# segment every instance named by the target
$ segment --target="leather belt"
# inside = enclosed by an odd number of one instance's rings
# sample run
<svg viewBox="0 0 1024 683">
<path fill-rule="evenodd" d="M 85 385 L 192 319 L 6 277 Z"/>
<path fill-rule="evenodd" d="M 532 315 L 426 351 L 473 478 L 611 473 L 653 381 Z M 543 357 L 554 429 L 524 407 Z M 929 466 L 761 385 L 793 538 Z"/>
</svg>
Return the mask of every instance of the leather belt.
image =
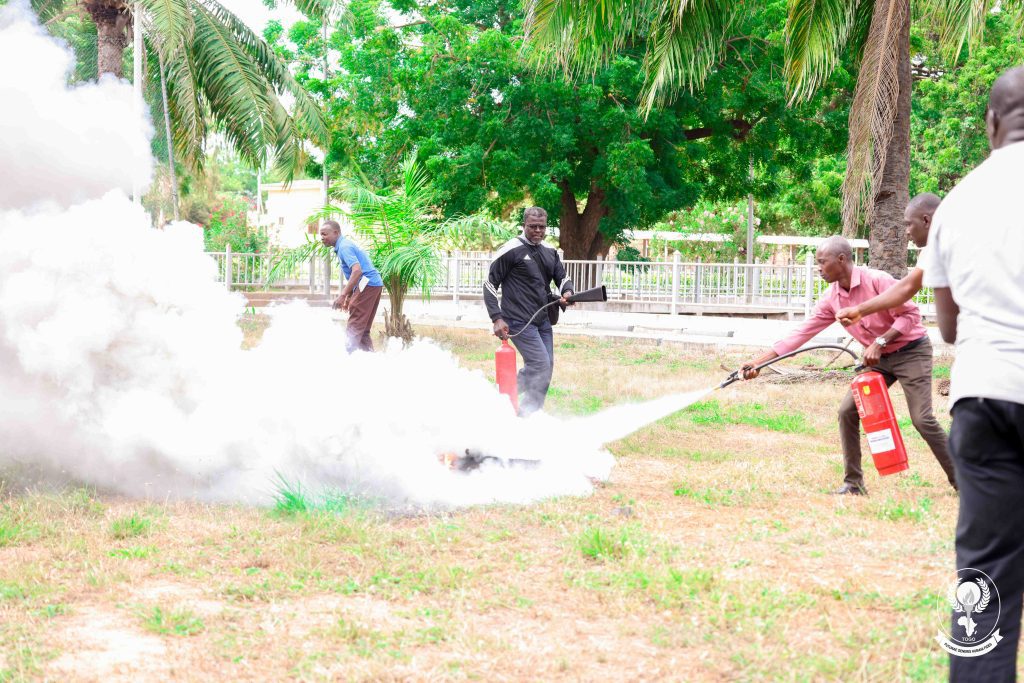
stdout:
<svg viewBox="0 0 1024 683">
<path fill-rule="evenodd" d="M 892 355 L 897 354 L 904 351 L 912 349 L 920 345 L 925 342 L 928 338 L 927 334 L 919 338 L 908 343 L 902 347 L 896 350 L 884 355 Z"/>
</svg>

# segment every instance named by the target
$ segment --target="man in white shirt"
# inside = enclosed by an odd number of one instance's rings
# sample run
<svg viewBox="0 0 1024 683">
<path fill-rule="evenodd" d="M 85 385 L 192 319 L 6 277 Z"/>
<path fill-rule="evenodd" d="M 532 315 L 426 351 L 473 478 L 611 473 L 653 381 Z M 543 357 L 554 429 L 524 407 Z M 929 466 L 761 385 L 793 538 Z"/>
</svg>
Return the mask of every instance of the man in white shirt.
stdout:
<svg viewBox="0 0 1024 683">
<path fill-rule="evenodd" d="M 951 656 L 950 680 L 958 681 L 1015 681 L 1024 579 L 1024 215 L 1020 208 L 1020 194 L 1024 186 L 1024 66 L 1002 74 L 992 88 L 985 121 L 993 154 L 953 188 L 935 213 L 929 243 L 932 255 L 924 274 L 924 285 L 934 287 L 939 324 L 944 340 L 956 343 L 956 359 L 952 369 L 950 399 L 954 419 L 949 440 L 960 488 L 960 511 L 956 534 L 956 561 L 961 580 L 979 582 L 987 576 L 997 589 L 1002 604 L 973 610 L 960 600 L 951 625 L 952 638 L 973 635 L 978 642 L 995 639 L 992 650 L 973 657 Z M 978 578 L 964 579 L 967 568 L 978 573 Z"/>
</svg>

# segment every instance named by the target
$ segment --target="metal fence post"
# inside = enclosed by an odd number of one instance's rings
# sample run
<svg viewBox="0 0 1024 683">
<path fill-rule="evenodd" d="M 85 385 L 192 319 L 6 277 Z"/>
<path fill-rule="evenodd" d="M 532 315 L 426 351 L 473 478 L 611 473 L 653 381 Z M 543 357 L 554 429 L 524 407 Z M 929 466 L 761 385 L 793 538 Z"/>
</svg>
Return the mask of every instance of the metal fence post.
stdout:
<svg viewBox="0 0 1024 683">
<path fill-rule="evenodd" d="M 461 268 L 461 251 L 456 249 L 454 260 L 454 274 L 453 297 L 453 301 L 458 311 L 460 302 Z"/>
<path fill-rule="evenodd" d="M 670 311 L 672 315 L 676 315 L 678 311 L 678 307 L 680 284 L 680 254 L 677 250 L 673 255 L 671 283 L 672 288 L 671 295 L 671 302 Z"/>
<path fill-rule="evenodd" d="M 315 291 L 315 262 L 316 260 L 315 255 L 311 255 L 309 261 L 308 268 L 309 272 L 308 275 L 308 279 L 309 293 L 314 295 Z"/>
<path fill-rule="evenodd" d="M 694 282 L 694 299 L 695 303 L 700 303 L 702 298 L 702 288 L 701 283 L 703 272 L 702 259 L 698 258 L 695 265 Z"/>
<path fill-rule="evenodd" d="M 324 294 L 329 296 L 331 292 L 331 282 L 332 270 L 330 257 L 324 256 L 322 261 L 323 265 L 323 271 L 322 278 Z"/>
<path fill-rule="evenodd" d="M 752 280 L 751 287 L 751 303 L 756 299 L 760 297 L 761 281 L 760 283 L 761 278 L 760 263 L 759 259 L 755 259 L 752 267 L 751 276 Z"/>
<path fill-rule="evenodd" d="M 805 257 L 805 289 L 804 312 L 805 319 L 810 316 L 811 307 L 813 295 L 813 270 L 812 266 L 813 262 L 812 254 L 808 252 Z"/>
<path fill-rule="evenodd" d="M 233 273 L 233 258 L 231 245 L 227 244 L 225 248 L 225 258 L 224 277 L 226 289 L 230 291 L 232 287 Z"/>
</svg>

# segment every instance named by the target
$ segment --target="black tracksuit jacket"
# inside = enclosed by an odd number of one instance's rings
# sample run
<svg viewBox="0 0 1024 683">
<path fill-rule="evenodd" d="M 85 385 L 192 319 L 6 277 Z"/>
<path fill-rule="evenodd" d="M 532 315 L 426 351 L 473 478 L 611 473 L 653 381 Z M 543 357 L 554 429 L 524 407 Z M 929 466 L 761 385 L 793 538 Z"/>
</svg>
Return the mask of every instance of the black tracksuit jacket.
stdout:
<svg viewBox="0 0 1024 683">
<path fill-rule="evenodd" d="M 547 244 L 533 245 L 521 235 L 502 245 L 490 267 L 488 278 L 484 285 L 484 301 L 492 322 L 499 318 L 525 323 L 540 308 L 549 302 L 550 284 L 554 282 L 560 294 L 573 289 L 573 284 L 568 277 L 557 251 Z M 537 325 L 548 319 L 543 314 L 533 321 Z M 498 288 L 502 291 L 500 305 L 498 297 Z"/>
</svg>

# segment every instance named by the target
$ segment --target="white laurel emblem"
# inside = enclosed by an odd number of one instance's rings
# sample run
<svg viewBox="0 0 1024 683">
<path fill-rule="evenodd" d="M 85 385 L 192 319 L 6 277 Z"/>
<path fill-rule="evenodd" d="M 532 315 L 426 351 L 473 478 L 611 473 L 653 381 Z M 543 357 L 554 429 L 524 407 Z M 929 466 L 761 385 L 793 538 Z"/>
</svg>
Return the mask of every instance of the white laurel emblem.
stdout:
<svg viewBox="0 0 1024 683">
<path fill-rule="evenodd" d="M 959 579 L 951 587 L 949 595 L 949 602 L 955 613 L 965 613 L 957 620 L 957 624 L 964 627 L 967 637 L 973 636 L 977 623 L 971 618 L 972 614 L 983 612 L 989 604 L 991 597 L 991 593 L 986 581 L 981 577 L 963 584 L 963 578 Z"/>
</svg>

